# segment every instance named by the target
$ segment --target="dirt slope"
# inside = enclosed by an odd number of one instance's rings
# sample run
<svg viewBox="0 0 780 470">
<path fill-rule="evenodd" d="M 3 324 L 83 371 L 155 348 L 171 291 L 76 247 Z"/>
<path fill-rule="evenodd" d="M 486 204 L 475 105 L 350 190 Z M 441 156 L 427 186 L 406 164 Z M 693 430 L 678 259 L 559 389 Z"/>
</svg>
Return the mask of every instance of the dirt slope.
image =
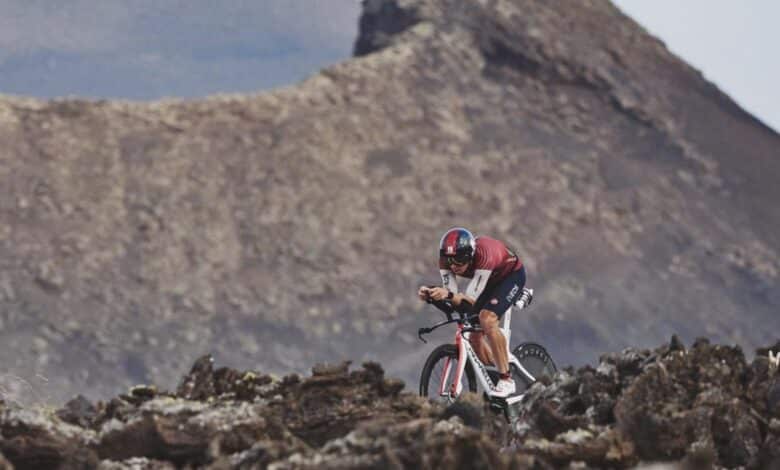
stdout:
<svg viewBox="0 0 780 470">
<path fill-rule="evenodd" d="M 321 360 L 380 359 L 393 374 L 412 381 L 429 347 L 416 342 L 415 328 L 436 318 L 413 298 L 417 284 L 436 281 L 435 255 L 439 234 L 454 224 L 507 240 L 521 253 L 538 296 L 533 308 L 514 322 L 515 339 L 544 342 L 561 364 L 591 362 L 603 351 L 657 344 L 675 332 L 688 341 L 699 335 L 752 348 L 775 340 L 780 329 L 778 276 L 780 237 L 780 139 L 608 2 L 374 0 L 366 1 L 354 58 L 326 69 L 302 83 L 270 93 L 154 103 L 0 98 L 0 353 L 5 387 L 20 390 L 33 401 L 61 401 L 84 389 L 95 397 L 112 395 L 137 382 L 165 383 L 182 372 L 191 357 L 207 352 L 236 367 L 296 371 Z"/>
</svg>

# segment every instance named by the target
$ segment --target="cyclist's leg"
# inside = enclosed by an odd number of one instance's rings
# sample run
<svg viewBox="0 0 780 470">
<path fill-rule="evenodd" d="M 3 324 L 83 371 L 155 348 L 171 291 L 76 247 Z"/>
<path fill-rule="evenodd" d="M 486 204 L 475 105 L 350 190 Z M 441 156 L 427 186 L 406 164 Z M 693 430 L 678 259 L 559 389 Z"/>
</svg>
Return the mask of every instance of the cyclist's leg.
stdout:
<svg viewBox="0 0 780 470">
<path fill-rule="evenodd" d="M 502 333 L 499 326 L 499 321 L 501 317 L 514 303 L 522 294 L 522 290 L 525 284 L 525 271 L 522 267 L 517 271 L 512 273 L 492 290 L 484 299 L 479 299 L 484 302 L 479 306 L 480 323 L 488 340 L 496 366 L 501 374 L 509 373 L 507 339 Z"/>
<path fill-rule="evenodd" d="M 493 365 L 494 361 L 491 349 L 487 343 L 487 341 L 482 332 L 473 332 L 470 336 L 469 341 L 477 356 L 482 363 L 486 365 Z"/>
<path fill-rule="evenodd" d="M 499 317 L 493 312 L 486 309 L 480 310 L 480 324 L 482 325 L 483 331 L 488 341 L 494 362 L 493 362 L 500 373 L 504 374 L 509 372 L 507 348 L 506 339 L 501 331 L 499 327 Z"/>
</svg>

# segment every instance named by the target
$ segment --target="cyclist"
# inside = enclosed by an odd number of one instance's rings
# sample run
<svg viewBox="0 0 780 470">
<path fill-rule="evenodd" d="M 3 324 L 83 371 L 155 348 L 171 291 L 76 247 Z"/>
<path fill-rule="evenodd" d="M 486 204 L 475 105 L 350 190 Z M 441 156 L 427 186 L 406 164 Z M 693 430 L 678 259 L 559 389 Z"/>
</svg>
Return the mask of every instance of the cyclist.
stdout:
<svg viewBox="0 0 780 470">
<path fill-rule="evenodd" d="M 507 340 L 499 328 L 499 318 L 521 297 L 526 278 L 524 266 L 516 254 L 501 241 L 485 236 L 475 237 L 468 229 L 457 227 L 447 231 L 441 239 L 439 246 L 439 266 L 443 287 L 420 286 L 418 296 L 423 300 L 430 298 L 434 300 L 449 299 L 455 307 L 470 307 L 473 314 L 478 314 L 482 332 L 472 334 L 469 340 L 482 363 L 495 365 L 501 376 L 493 391 L 493 396 L 506 397 L 515 392 L 515 385 L 509 370 Z M 458 291 L 456 276 L 471 279 L 464 293 Z"/>
</svg>

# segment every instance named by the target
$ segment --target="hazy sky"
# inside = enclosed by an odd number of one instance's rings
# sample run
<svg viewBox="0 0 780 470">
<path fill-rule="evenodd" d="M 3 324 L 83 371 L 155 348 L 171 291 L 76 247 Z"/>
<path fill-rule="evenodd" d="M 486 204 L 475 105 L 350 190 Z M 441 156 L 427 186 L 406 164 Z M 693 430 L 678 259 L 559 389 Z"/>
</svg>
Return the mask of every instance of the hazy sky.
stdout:
<svg viewBox="0 0 780 470">
<path fill-rule="evenodd" d="M 707 79 L 713 82 L 742 106 L 776 131 L 780 131 L 780 27 L 780 0 L 614 0 L 620 9 L 645 27 L 652 34 L 662 39 L 670 50 L 701 71 Z"/>
<path fill-rule="evenodd" d="M 68 95 L 151 99 L 167 96 L 193 97 L 222 92 L 251 92 L 295 82 L 324 66 L 349 57 L 357 31 L 359 4 L 356 0 L 94 0 L 0 0 L 0 92 L 48 97 Z"/>
<path fill-rule="evenodd" d="M 220 92 L 252 92 L 292 83 L 309 76 L 322 67 L 349 58 L 356 35 L 360 0 L 107 0 L 0 0 L 0 93 L 46 97 L 61 96 L 116 97 L 134 99 L 154 99 L 166 96 L 197 97 Z M 780 28 L 774 27 L 780 18 L 780 0 L 616 0 L 619 7 L 667 43 L 668 47 L 701 71 L 741 105 L 775 129 L 780 131 Z"/>
</svg>

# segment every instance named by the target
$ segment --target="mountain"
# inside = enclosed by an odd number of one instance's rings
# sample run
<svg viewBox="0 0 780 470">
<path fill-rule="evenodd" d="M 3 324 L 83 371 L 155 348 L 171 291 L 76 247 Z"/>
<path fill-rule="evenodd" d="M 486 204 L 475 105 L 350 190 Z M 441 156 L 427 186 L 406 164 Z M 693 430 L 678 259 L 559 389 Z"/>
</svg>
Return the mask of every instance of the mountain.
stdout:
<svg viewBox="0 0 780 470">
<path fill-rule="evenodd" d="M 30 401 L 61 401 L 85 389 L 91 398 L 110 396 L 137 382 L 168 384 L 196 356 L 208 352 L 232 367 L 277 371 L 298 370 L 318 361 L 380 359 L 391 374 L 413 382 L 430 347 L 417 342 L 416 329 L 437 320 L 414 296 L 418 284 L 437 282 L 437 243 L 443 231 L 457 225 L 510 242 L 521 254 L 537 298 L 531 309 L 513 318 L 513 341 L 534 340 L 545 344 L 560 364 L 584 364 L 605 351 L 658 344 L 675 333 L 688 342 L 699 335 L 753 349 L 778 338 L 780 215 L 780 136 L 750 115 L 607 1 L 566 3 L 525 0 L 366 0 L 353 58 L 325 69 L 300 84 L 258 95 L 226 95 L 187 101 L 137 102 L 0 98 L 0 337 L 1 387 L 25 391 Z"/>
</svg>

